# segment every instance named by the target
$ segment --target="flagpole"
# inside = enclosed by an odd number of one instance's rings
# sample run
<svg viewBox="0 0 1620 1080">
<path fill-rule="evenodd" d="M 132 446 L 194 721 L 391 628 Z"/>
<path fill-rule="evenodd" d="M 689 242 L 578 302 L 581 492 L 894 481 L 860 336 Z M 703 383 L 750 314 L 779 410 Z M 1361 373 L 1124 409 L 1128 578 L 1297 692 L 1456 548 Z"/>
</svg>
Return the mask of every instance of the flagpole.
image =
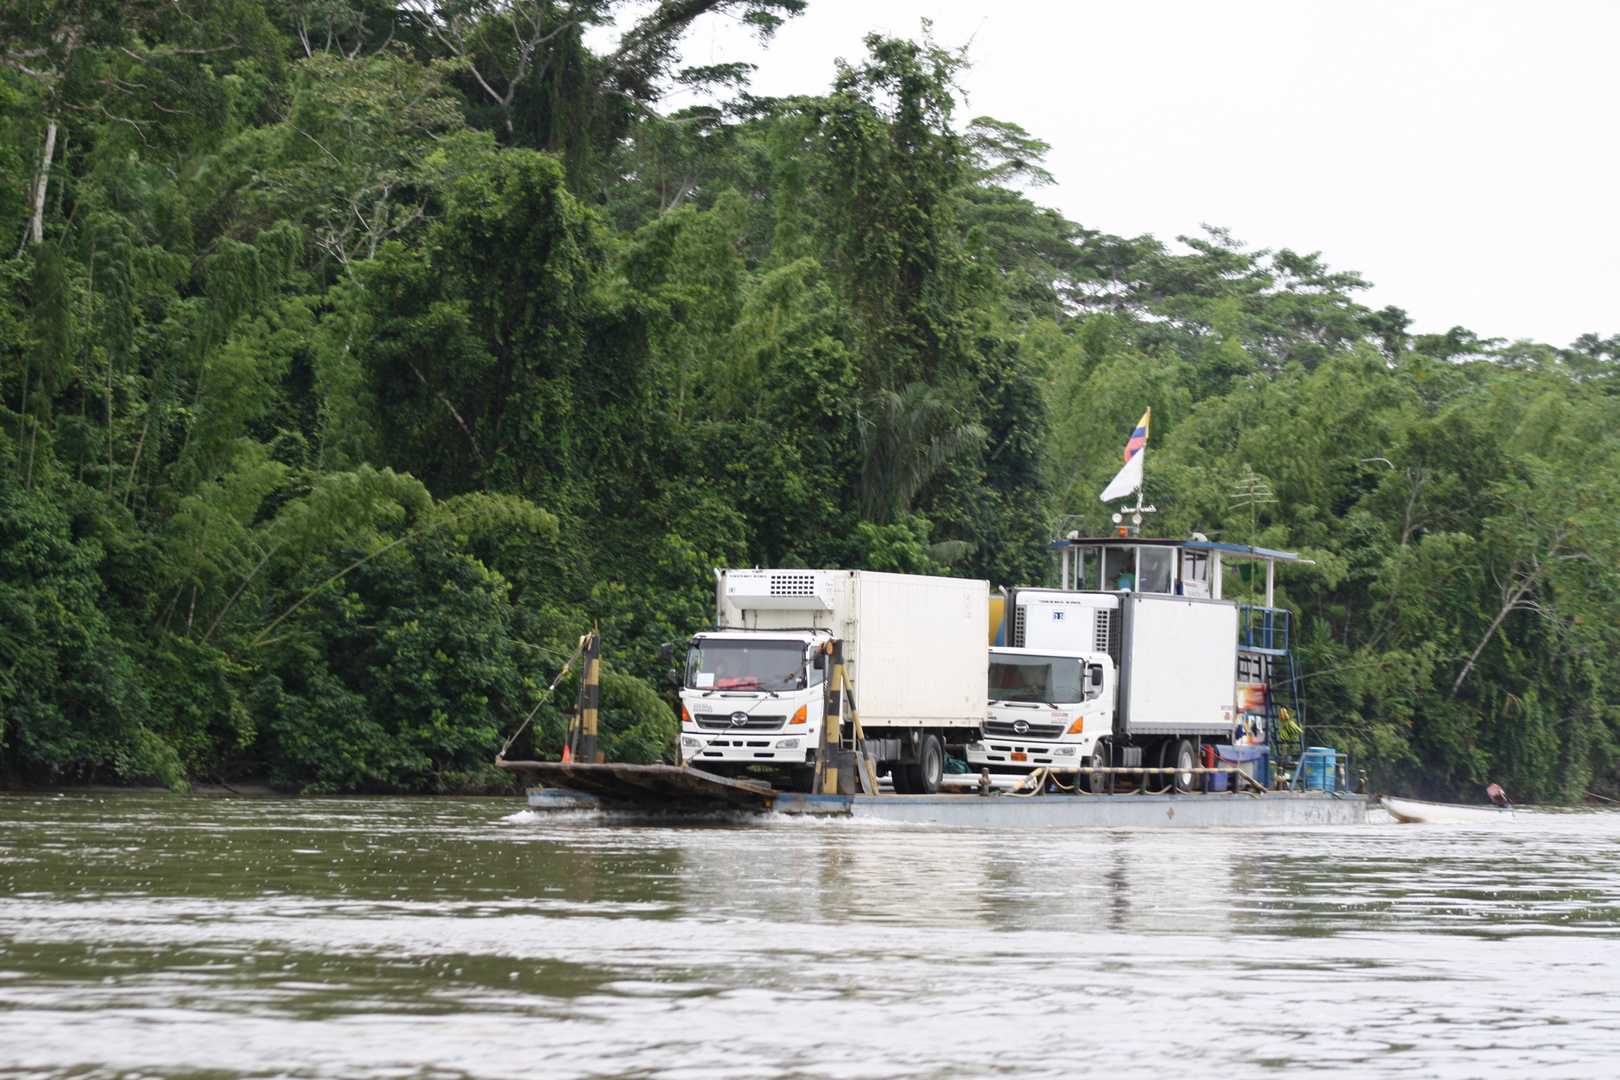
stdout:
<svg viewBox="0 0 1620 1080">
<path fill-rule="evenodd" d="M 1144 431 L 1144 442 L 1138 453 L 1141 458 L 1141 482 L 1137 487 L 1137 501 L 1132 513 L 1132 532 L 1134 536 L 1140 537 L 1143 514 L 1145 494 L 1145 480 L 1146 472 L 1145 468 L 1147 447 L 1146 442 L 1146 431 Z M 1151 407 L 1144 413 L 1144 429 L 1151 420 Z"/>
<path fill-rule="evenodd" d="M 1112 520 L 1120 529 L 1120 535 L 1139 535 L 1143 514 L 1155 512 L 1155 508 L 1145 504 L 1145 457 L 1148 428 L 1151 421 L 1151 409 L 1147 409 L 1136 429 L 1141 432 L 1141 443 L 1137 445 L 1135 430 L 1127 442 L 1125 463 L 1100 497 L 1105 503 L 1121 497 L 1128 499 L 1133 489 L 1137 496 L 1134 508 L 1128 505 L 1112 515 Z M 1123 525 L 1126 512 L 1132 516 L 1130 526 Z M 1134 478 L 1134 487 L 1125 486 Z"/>
<path fill-rule="evenodd" d="M 1139 452 L 1142 458 L 1142 482 L 1138 485 L 1136 506 L 1133 512 L 1134 533 L 1139 537 L 1141 532 L 1142 514 L 1145 496 L 1145 480 L 1146 472 L 1145 468 L 1147 445 L 1147 424 L 1151 422 L 1151 406 L 1144 412 L 1144 437 L 1143 444 Z"/>
<path fill-rule="evenodd" d="M 1135 507 L 1131 509 L 1131 516 L 1130 535 L 1140 537 L 1145 514 L 1157 512 L 1155 507 L 1145 505 L 1145 464 L 1146 446 L 1137 452 L 1141 456 L 1142 474 L 1142 483 L 1136 488 L 1137 498 Z"/>
<path fill-rule="evenodd" d="M 1143 482 L 1137 487 L 1137 502 L 1134 511 L 1139 516 L 1142 511 L 1145 497 L 1145 464 L 1146 448 L 1145 444 L 1139 452 L 1142 456 Z M 1138 527 L 1138 535 L 1140 531 Z"/>
</svg>

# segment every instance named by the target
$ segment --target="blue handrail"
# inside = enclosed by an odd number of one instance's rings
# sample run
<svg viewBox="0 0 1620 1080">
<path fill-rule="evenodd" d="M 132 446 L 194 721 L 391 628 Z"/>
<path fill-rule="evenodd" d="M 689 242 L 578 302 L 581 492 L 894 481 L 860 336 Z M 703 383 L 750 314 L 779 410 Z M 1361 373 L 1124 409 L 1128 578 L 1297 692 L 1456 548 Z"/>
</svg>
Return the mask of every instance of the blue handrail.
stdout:
<svg viewBox="0 0 1620 1080">
<path fill-rule="evenodd" d="M 1272 608 L 1246 604 L 1240 606 L 1239 644 L 1241 648 L 1258 649 L 1279 653 L 1287 652 L 1289 648 L 1291 613 L 1288 609 Z"/>
</svg>

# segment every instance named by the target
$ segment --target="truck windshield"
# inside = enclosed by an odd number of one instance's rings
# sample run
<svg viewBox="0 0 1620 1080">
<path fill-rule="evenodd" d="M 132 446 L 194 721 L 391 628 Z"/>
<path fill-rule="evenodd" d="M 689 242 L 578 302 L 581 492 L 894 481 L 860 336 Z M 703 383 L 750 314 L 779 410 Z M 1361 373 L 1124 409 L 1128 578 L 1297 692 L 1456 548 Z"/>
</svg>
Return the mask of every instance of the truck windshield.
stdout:
<svg viewBox="0 0 1620 1080">
<path fill-rule="evenodd" d="M 1085 700 L 1085 665 L 1081 659 L 1044 656 L 1013 656 L 1001 655 L 992 657 L 989 667 L 989 685 L 988 696 L 991 701 L 1016 702 L 1077 703 Z"/>
<path fill-rule="evenodd" d="M 802 689 L 807 685 L 808 668 L 805 643 L 797 640 L 726 640 L 701 638 L 694 642 L 689 655 L 686 684 L 689 688 L 709 690 L 776 691 Z"/>
</svg>

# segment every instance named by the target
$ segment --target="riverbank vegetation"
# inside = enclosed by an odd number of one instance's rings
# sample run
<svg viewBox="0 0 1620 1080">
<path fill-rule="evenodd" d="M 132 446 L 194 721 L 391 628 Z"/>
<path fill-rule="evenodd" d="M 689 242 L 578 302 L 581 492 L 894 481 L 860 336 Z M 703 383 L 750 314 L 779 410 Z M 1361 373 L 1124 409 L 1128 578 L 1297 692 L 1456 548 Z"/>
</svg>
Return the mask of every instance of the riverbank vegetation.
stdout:
<svg viewBox="0 0 1620 1080">
<path fill-rule="evenodd" d="M 982 576 L 1001 586 L 1049 582 L 1048 537 L 1107 528 L 1101 491 L 1142 408 L 1155 410 L 1147 477 L 1159 530 L 1303 551 L 1315 565 L 1280 570 L 1280 601 L 1299 611 L 1312 724 L 1370 768 L 1379 787 L 1446 796 L 1497 779 L 1522 799 L 1617 795 L 1620 338 L 1586 337 L 1566 348 L 1452 332 L 1414 336 L 1405 312 L 1358 303 L 1365 281 L 1308 253 L 1252 250 L 1218 228 L 1176 241 L 1101 234 L 1040 205 L 1045 145 L 1012 121 L 963 114 L 954 82 L 964 58 L 931 42 L 878 38 L 800 98 L 751 96 L 745 66 L 680 67 L 679 39 L 706 18 L 737 17 L 767 38 L 804 0 L 412 2 L 49 1 L 0 15 L 0 257 L 0 768 L 15 781 L 193 781 L 264 775 L 289 791 L 466 790 L 493 783 L 487 764 L 592 624 L 604 633 L 605 748 L 620 760 L 658 760 L 675 731 L 656 648 L 708 620 L 714 565 L 838 566 Z M 517 752 L 556 755 L 565 717 L 546 700 Z M 676 109 L 673 88 L 699 88 L 715 103 Z"/>
</svg>

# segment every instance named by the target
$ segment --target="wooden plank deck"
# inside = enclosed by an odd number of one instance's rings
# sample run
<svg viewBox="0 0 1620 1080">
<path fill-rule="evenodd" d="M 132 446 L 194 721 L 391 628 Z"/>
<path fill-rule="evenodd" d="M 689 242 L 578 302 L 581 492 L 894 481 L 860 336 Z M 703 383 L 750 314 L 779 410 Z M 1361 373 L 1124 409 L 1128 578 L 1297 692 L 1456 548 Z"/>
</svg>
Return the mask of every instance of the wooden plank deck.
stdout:
<svg viewBox="0 0 1620 1080">
<path fill-rule="evenodd" d="M 725 778 L 687 766 L 604 763 L 512 761 L 497 760 L 497 767 L 548 786 L 586 793 L 610 802 L 645 807 L 731 808 L 769 810 L 778 792 L 761 782 Z"/>
</svg>

